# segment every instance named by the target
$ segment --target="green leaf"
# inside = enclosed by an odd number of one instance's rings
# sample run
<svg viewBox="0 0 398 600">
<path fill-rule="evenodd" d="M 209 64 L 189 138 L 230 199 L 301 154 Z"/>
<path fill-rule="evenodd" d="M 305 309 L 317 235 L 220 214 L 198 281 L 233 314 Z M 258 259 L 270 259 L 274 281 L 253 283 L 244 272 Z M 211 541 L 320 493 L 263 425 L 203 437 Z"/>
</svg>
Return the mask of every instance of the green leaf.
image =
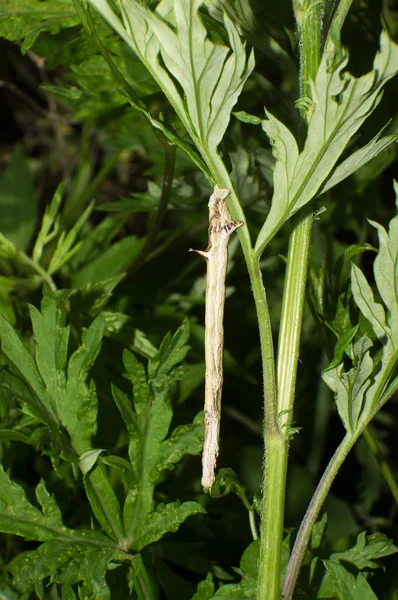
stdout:
<svg viewBox="0 0 398 600">
<path fill-rule="evenodd" d="M 21 145 L 17 145 L 14 151 L 10 161 L 0 180 L 0 191 L 1 231 L 16 248 L 18 250 L 24 251 L 29 247 L 36 223 L 37 213 L 37 204 L 32 175 L 25 158 L 23 149 Z M 1 23 L 7 23 L 6 27 L 9 28 L 14 19 L 2 19 L 1 14 L 4 4 L 0 8 L 0 36 L 2 28 Z"/>
<path fill-rule="evenodd" d="M 22 343 L 13 328 L 0 312 L 0 334 L 2 351 L 18 370 L 33 391 L 35 395 L 29 398 L 33 411 L 42 421 L 50 427 L 53 425 L 58 426 L 58 420 L 56 414 L 55 405 L 41 377 L 34 360 Z"/>
<path fill-rule="evenodd" d="M 137 595 L 137 600 L 157 600 L 159 594 L 154 592 L 154 587 L 156 590 L 156 585 L 154 586 L 146 570 L 141 554 L 135 554 L 132 558 L 129 570 L 129 583 L 131 587 L 133 587 Z"/>
<path fill-rule="evenodd" d="M 175 333 L 173 337 L 169 334 L 167 334 L 162 342 L 158 352 L 148 363 L 148 374 L 149 380 L 157 380 L 155 379 L 169 374 L 173 367 L 183 360 L 190 348 L 186 343 L 189 340 L 190 330 L 189 320 L 185 318 L 182 324 Z"/>
<path fill-rule="evenodd" d="M 217 498 L 222 497 L 230 493 L 236 494 L 242 501 L 246 509 L 250 511 L 252 508 L 246 496 L 246 487 L 242 485 L 234 471 L 229 468 L 221 468 L 218 472 L 210 493 L 212 497 Z"/>
<path fill-rule="evenodd" d="M 351 283 L 354 300 L 364 316 L 371 324 L 376 335 L 382 343 L 391 339 L 391 333 L 389 328 L 386 323 L 386 316 L 383 306 L 375 301 L 373 292 L 361 270 L 356 265 L 352 264 L 351 271 Z"/>
<path fill-rule="evenodd" d="M 174 335 L 167 334 L 155 356 L 148 361 L 148 371 L 135 357 L 131 352 L 125 351 L 123 358 L 127 377 L 133 385 L 133 406 L 127 396 L 114 386 L 112 390 L 115 402 L 126 425 L 129 436 L 129 454 L 132 470 L 129 474 L 129 491 L 124 504 L 124 521 L 128 543 L 137 550 L 161 537 L 168 531 L 174 531 L 186 517 L 202 510 L 196 503 L 176 504 L 161 506 L 154 512 L 153 503 L 154 486 L 161 480 L 165 469 L 169 469 L 187 454 L 199 454 L 202 446 L 203 426 L 201 416 L 197 417 L 192 425 L 180 426 L 166 440 L 173 414 L 170 398 L 170 387 L 181 375 L 181 368 L 178 364 L 185 356 L 188 348 L 186 344 L 189 334 L 189 323 L 187 318 Z"/>
<path fill-rule="evenodd" d="M 224 19 L 232 51 L 207 39 L 207 32 L 198 15 L 199 0 L 190 0 L 190 2 L 163 0 L 157 7 L 156 11 L 152 12 L 142 4 L 129 0 L 121 5 L 124 26 L 111 10 L 109 4 L 104 0 L 90 0 L 91 4 L 97 9 L 140 58 L 166 95 L 193 140 L 202 147 L 214 150 L 221 141 L 230 118 L 230 114 L 244 84 L 254 65 L 253 53 L 247 60 L 244 46 L 241 41 L 236 27 L 226 14 Z M 179 82 L 185 93 L 182 98 L 169 74 Z M 161 55 L 165 69 L 159 59 Z"/>
<path fill-rule="evenodd" d="M 314 550 L 320 547 L 326 530 L 328 518 L 326 511 L 322 516 L 321 520 L 316 523 L 313 528 L 311 535 L 311 539 L 310 546 L 312 550 Z"/>
<path fill-rule="evenodd" d="M 13 482 L 0 464 L 0 532 L 22 536 L 28 539 L 39 541 L 58 540 L 68 543 L 78 542 L 88 543 L 92 542 L 96 548 L 100 543 L 105 547 L 111 543 L 109 539 L 99 533 L 81 530 L 75 531 L 64 526 L 59 508 L 54 499 L 47 491 L 42 480 L 36 488 L 36 498 L 41 510 L 30 503 L 22 487 Z"/>
<path fill-rule="evenodd" d="M 177 427 L 167 439 L 162 442 L 159 462 L 158 466 L 159 470 L 166 469 L 173 469 L 175 464 L 181 461 L 185 455 L 199 455 L 202 451 L 204 435 L 204 421 L 203 412 L 201 412 L 195 418 L 193 423 Z"/>
<path fill-rule="evenodd" d="M 162 537 L 168 532 L 175 532 L 184 521 L 190 516 L 196 514 L 202 514 L 206 512 L 204 508 L 196 502 L 186 502 L 182 504 L 175 502 L 165 505 L 161 504 L 157 506 L 156 510 L 152 512 L 136 531 L 136 535 L 133 541 L 133 549 L 138 551 Z"/>
<path fill-rule="evenodd" d="M 145 242 L 145 238 L 139 238 L 136 236 L 129 236 L 113 244 L 100 255 L 84 267 L 77 273 L 73 275 L 72 280 L 74 286 L 81 287 L 90 283 L 92 284 L 125 272 L 132 263 L 142 248 Z"/>
<path fill-rule="evenodd" d="M 205 580 L 200 582 L 197 589 L 195 594 L 192 596 L 192 600 L 212 600 L 214 592 L 214 588 L 213 575 L 209 572 Z"/>
<path fill-rule="evenodd" d="M 398 46 L 391 41 L 386 31 L 382 31 L 380 39 L 380 50 L 376 55 L 372 71 L 357 79 L 346 71 L 348 56 L 345 52 L 337 62 L 336 58 L 341 50 L 338 46 L 329 45 L 324 53 L 314 82 L 311 83 L 313 103 L 308 112 L 308 130 L 303 150 L 299 153 L 297 143 L 291 132 L 279 121 L 266 110 L 268 120 L 263 121 L 263 128 L 271 141 L 276 162 L 274 173 L 274 192 L 270 213 L 258 236 L 254 250 L 259 256 L 286 220 L 315 197 L 329 176 L 349 141 L 380 101 L 383 85 L 398 72 Z"/>
<path fill-rule="evenodd" d="M 0 465 L 0 530 L 4 533 L 10 533 L 39 541 L 49 540 L 57 536 L 61 537 L 68 534 L 69 530 L 63 526 L 59 509 L 54 500 L 49 495 L 44 486 L 42 481 L 36 489 L 36 497 L 42 508 L 42 511 L 31 504 L 28 500 L 23 489 L 18 485 L 11 481 L 7 473 L 4 472 L 2 465 Z"/>
<path fill-rule="evenodd" d="M 389 135 L 379 139 L 381 132 L 365 146 L 356 151 L 340 164 L 336 168 L 319 193 L 322 194 L 341 182 L 347 178 L 376 157 L 381 153 L 387 150 L 390 146 L 398 141 L 398 134 Z"/>
<path fill-rule="evenodd" d="M 58 215 L 62 200 L 62 196 L 65 186 L 65 182 L 62 182 L 57 188 L 52 199 L 50 204 L 46 206 L 42 221 L 41 227 L 36 240 L 32 255 L 35 262 L 39 262 L 45 245 L 46 245 L 57 235 L 59 227 L 59 220 Z"/>
<path fill-rule="evenodd" d="M 228 584 L 223 586 L 214 594 L 214 598 L 226 600 L 231 598 L 255 600 L 256 596 L 259 553 L 260 551 L 259 544 L 259 540 L 255 540 L 248 546 L 242 556 L 240 564 L 240 572 L 242 576 L 242 581 L 238 584 Z"/>
<path fill-rule="evenodd" d="M 330 560 L 336 560 L 350 563 L 360 570 L 365 569 L 376 569 L 379 565 L 375 560 L 394 554 L 398 552 L 398 547 L 394 545 L 392 540 L 388 539 L 386 535 L 378 533 L 367 536 L 366 532 L 363 532 L 358 535 L 356 545 L 348 550 L 341 552 L 332 554 Z"/>
<path fill-rule="evenodd" d="M 94 202 L 92 202 L 86 209 L 69 232 L 67 233 L 63 231 L 58 240 L 57 246 L 51 259 L 48 269 L 48 273 L 52 274 L 60 269 L 64 264 L 68 262 L 73 255 L 79 250 L 80 243 L 75 244 L 76 239 L 80 230 L 89 217 L 94 207 Z"/>
<path fill-rule="evenodd" d="M 102 527 L 104 531 L 109 537 L 125 547 L 124 540 L 124 529 L 122 520 L 120 504 L 116 495 L 101 465 L 94 467 L 94 470 L 84 476 L 84 483 L 86 494 L 96 518 Z"/>
<path fill-rule="evenodd" d="M 99 548 L 84 543 L 76 544 L 56 540 L 43 543 L 37 550 L 20 553 L 9 565 L 10 571 L 14 573 L 13 584 L 17 589 L 23 592 L 33 592 L 38 583 L 48 578 L 50 582 L 62 585 L 78 585 L 79 592 L 83 594 L 85 598 L 95 598 L 99 600 L 110 600 L 110 591 L 105 578 L 107 570 L 113 568 L 115 559 L 122 558 L 122 553 L 113 549 Z"/>
<path fill-rule="evenodd" d="M 335 399 L 339 414 L 347 431 L 352 434 L 356 431 L 361 414 L 364 407 L 365 395 L 371 383 L 371 377 L 374 366 L 369 351 L 372 346 L 371 340 L 364 335 L 353 345 L 354 366 L 347 372 L 343 372 L 343 364 L 330 369 L 327 368 L 322 374 L 322 378 L 335 394 Z"/>
<path fill-rule="evenodd" d="M 377 600 L 377 597 L 372 590 L 369 584 L 362 573 L 360 573 L 356 576 L 344 568 L 341 564 L 326 560 L 323 561 L 323 562 L 330 577 L 333 583 L 333 591 L 340 600 Z"/>
<path fill-rule="evenodd" d="M 48 292 L 45 287 L 41 313 L 34 307 L 30 307 L 31 318 L 36 340 L 36 361 L 43 382 L 51 398 L 51 404 L 55 409 L 58 418 L 70 435 L 73 446 L 79 455 L 91 448 L 91 438 L 97 415 L 97 399 L 94 387 L 86 383 L 88 373 L 94 362 L 100 349 L 104 328 L 104 320 L 101 315 L 96 318 L 87 330 L 83 332 L 81 344 L 68 361 L 67 356 L 69 333 L 69 328 L 65 326 L 65 309 L 63 305 L 69 293 L 63 290 L 52 293 Z M 20 368 L 17 361 L 16 366 Z"/>
<path fill-rule="evenodd" d="M 21 49 L 24 54 L 30 48 L 41 31 L 48 31 L 53 34 L 57 33 L 63 28 L 75 26 L 79 21 L 72 4 L 69 0 L 47 0 L 43 2 L 39 0 L 3 0 L 0 7 L 0 36 L 12 41 L 25 39 Z"/>
<path fill-rule="evenodd" d="M 374 274 L 378 290 L 386 306 L 390 312 L 389 326 L 390 326 L 392 340 L 395 347 L 398 347 L 398 214 L 390 221 L 388 234 L 382 226 L 373 221 L 369 222 L 378 230 L 379 244 L 379 250 L 374 263 Z M 394 187 L 396 198 L 396 204 L 398 210 L 398 184 L 394 181 Z"/>
<path fill-rule="evenodd" d="M 342 361 L 345 353 L 351 357 L 353 352 L 348 350 L 359 329 L 359 325 L 356 325 L 343 333 L 339 338 L 335 346 L 334 351 L 334 357 L 332 361 L 328 366 L 328 370 L 338 366 Z"/>
</svg>

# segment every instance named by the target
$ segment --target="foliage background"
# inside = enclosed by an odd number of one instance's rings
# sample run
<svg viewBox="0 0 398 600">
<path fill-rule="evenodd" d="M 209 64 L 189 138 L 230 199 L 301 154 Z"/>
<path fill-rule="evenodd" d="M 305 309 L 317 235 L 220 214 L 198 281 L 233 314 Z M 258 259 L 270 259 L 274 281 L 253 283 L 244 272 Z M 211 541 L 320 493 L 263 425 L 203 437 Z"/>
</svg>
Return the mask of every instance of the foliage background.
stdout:
<svg viewBox="0 0 398 600">
<path fill-rule="evenodd" d="M 74 256 L 53 276 L 57 287 L 78 289 L 71 302 L 70 321 L 77 332 L 90 323 L 97 310 L 86 286 L 126 272 L 110 294 L 101 300 L 107 312 L 118 315 L 104 342 L 93 372 L 100 403 L 96 445 L 116 455 L 124 445 L 121 419 L 111 398 L 111 382 L 123 387 L 122 348 L 129 346 L 144 356 L 160 343 L 167 331 L 175 331 L 187 314 L 192 326 L 185 378 L 173 389 L 174 426 L 191 422 L 203 405 L 204 265 L 200 258 L 188 254 L 189 247 L 204 248 L 207 242 L 207 201 L 211 190 L 200 171 L 179 149 L 176 154 L 172 191 L 166 211 L 161 208 L 159 232 L 156 223 L 165 162 L 164 148 L 141 114 L 128 105 L 92 38 L 83 30 L 70 2 L 55 1 L 58 17 L 35 29 L 35 18 L 27 16 L 29 2 L 23 0 L 11 8 L 19 14 L 14 34 L 8 21 L 1 25 L 0 53 L 1 140 L 0 157 L 3 174 L 0 184 L 1 230 L 20 250 L 30 252 L 43 215 L 59 182 L 66 181 L 60 229 L 70 229 L 93 198 L 96 206 L 78 235 L 83 243 Z M 395 211 L 392 179 L 398 178 L 396 145 L 328 194 L 313 231 L 308 302 L 303 328 L 295 420 L 301 432 L 292 439 L 286 518 L 288 527 L 297 528 L 316 484 L 343 433 L 330 393 L 319 377 L 334 343 L 333 334 L 319 331 L 317 295 L 324 272 L 327 291 L 335 263 L 352 244 L 378 245 L 376 232 L 367 222 L 368 217 L 386 226 Z M 260 495 L 262 456 L 261 366 L 256 322 L 248 278 L 236 239 L 232 243 L 225 321 L 225 385 L 219 466 L 234 468 L 251 497 Z M 157 489 L 159 500 L 195 499 L 205 506 L 208 515 L 192 517 L 173 536 L 166 536 L 156 551 L 156 570 L 169 598 L 192 598 L 197 584 L 211 568 L 223 582 L 237 580 L 233 569 L 252 538 L 246 509 L 235 495 L 214 499 L 203 496 L 200 486 L 200 459 L 190 456 Z M 261 35 L 250 37 L 256 51 L 256 69 L 240 97 L 236 108 L 263 117 L 263 105 L 294 130 L 299 125 L 294 103 L 298 96 L 292 16 L 289 1 L 266 3 L 253 2 Z M 348 548 L 361 530 L 380 531 L 397 540 L 397 510 L 374 456 L 362 438 L 340 472 L 327 502 L 328 524 L 326 544 L 334 551 Z M 270 206 L 273 160 L 268 143 L 261 129 L 232 118 L 222 152 L 229 156 L 235 182 L 247 211 L 250 230 L 257 234 Z M 68 527 L 90 526 L 91 511 L 79 484 L 68 474 L 58 478 L 48 457 L 20 442 L 3 440 L 0 460 L 30 497 L 41 477 L 55 496 Z M 2 310 L 11 318 L 28 347 L 32 336 L 26 302 L 39 306 L 42 288 L 22 264 L 10 268 L 4 258 L 1 263 L 0 300 Z M 356 76 L 370 69 L 380 33 L 380 4 L 374 0 L 368 3 L 355 2 L 343 32 L 343 42 L 350 49 L 350 69 Z M 121 72 L 150 110 L 172 118 L 159 89 L 135 57 L 100 19 L 96 20 L 97 30 Z M 289 224 L 274 239 L 263 258 L 262 265 L 275 333 L 278 329 Z M 397 468 L 397 403 L 394 397 L 377 417 L 372 430 Z M 386 114 L 397 128 L 398 94 L 395 79 L 387 87 L 383 101 L 353 145 L 372 138 L 386 122 Z M 381 589 L 379 598 L 396 597 L 398 580 L 393 568 L 375 576 L 371 586 Z M 3 535 L 1 549 L 4 563 L 33 544 L 16 537 Z M 371 282 L 374 252 L 368 251 L 356 258 Z M 324 293 L 323 317 L 332 323 L 337 315 L 332 296 Z M 15 415 L 3 409 L 3 426 L 9 428 Z M 26 27 L 25 47 L 21 48 L 22 26 Z M 42 13 L 51 9 L 51 1 L 45 0 Z M 4 2 L 1 17 L 11 9 Z M 342 279 L 347 283 L 348 268 Z"/>
</svg>

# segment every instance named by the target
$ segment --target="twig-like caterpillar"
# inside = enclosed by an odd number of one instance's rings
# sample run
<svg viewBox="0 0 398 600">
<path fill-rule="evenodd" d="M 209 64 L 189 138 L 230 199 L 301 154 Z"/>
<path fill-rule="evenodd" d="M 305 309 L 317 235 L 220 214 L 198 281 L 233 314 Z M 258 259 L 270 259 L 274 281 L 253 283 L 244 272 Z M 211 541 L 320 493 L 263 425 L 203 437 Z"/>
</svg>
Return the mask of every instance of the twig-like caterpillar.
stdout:
<svg viewBox="0 0 398 600">
<path fill-rule="evenodd" d="M 210 489 L 214 483 L 216 463 L 219 451 L 219 440 L 221 401 L 223 380 L 223 352 L 224 338 L 223 321 L 225 298 L 225 282 L 228 260 L 228 243 L 230 235 L 238 228 L 243 225 L 243 221 L 232 221 L 225 201 L 230 192 L 226 189 L 219 189 L 216 185 L 209 201 L 209 215 L 208 246 L 205 251 L 193 250 L 205 258 L 207 262 L 207 274 L 205 324 L 205 362 L 206 366 L 205 385 L 205 403 L 204 407 L 205 423 L 205 433 L 202 460 L 202 485 L 205 490 Z"/>
</svg>

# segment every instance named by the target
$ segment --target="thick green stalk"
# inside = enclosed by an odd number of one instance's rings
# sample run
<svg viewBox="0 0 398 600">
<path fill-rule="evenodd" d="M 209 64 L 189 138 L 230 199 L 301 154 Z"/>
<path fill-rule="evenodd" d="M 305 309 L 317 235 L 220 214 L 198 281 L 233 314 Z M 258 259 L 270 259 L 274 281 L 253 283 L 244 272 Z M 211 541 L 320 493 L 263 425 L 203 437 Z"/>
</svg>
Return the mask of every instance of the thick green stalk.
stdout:
<svg viewBox="0 0 398 600">
<path fill-rule="evenodd" d="M 302 319 L 304 303 L 310 238 L 312 225 L 312 214 L 309 213 L 298 221 L 292 234 L 289 245 L 278 348 L 277 371 L 277 430 L 273 436 L 265 426 L 265 462 L 264 466 L 262 518 L 257 600 L 275 600 L 280 597 L 280 565 L 283 536 L 284 510 L 288 456 L 289 434 L 292 418 Z M 321 24 L 319 3 L 312 1 L 296 2 L 294 6 L 300 40 L 301 61 L 300 78 L 302 95 L 309 93 L 308 78 L 314 78 L 320 61 L 320 40 Z"/>
</svg>

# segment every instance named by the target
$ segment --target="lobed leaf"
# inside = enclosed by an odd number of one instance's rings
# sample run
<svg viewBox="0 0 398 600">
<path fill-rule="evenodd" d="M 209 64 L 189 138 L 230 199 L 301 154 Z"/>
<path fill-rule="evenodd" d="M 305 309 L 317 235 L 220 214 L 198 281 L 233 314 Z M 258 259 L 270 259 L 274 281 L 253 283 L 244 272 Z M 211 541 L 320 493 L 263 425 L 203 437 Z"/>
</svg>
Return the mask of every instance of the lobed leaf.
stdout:
<svg viewBox="0 0 398 600">
<path fill-rule="evenodd" d="M 168 532 L 175 532 L 179 527 L 189 516 L 206 512 L 204 508 L 196 502 L 186 502 L 182 504 L 178 502 L 174 502 L 166 505 L 158 505 L 155 511 L 148 515 L 147 519 L 137 528 L 135 537 L 133 543 L 133 550 L 140 550 L 146 546 L 158 540 Z"/>
<path fill-rule="evenodd" d="M 124 503 L 123 518 L 128 544 L 139 550 L 152 541 L 163 536 L 166 531 L 173 531 L 188 515 L 199 511 L 198 505 L 171 505 L 153 512 L 153 497 L 155 485 L 159 482 L 165 469 L 170 469 L 187 454 L 199 454 L 202 446 L 203 429 L 202 416 L 197 417 L 192 425 L 180 426 L 167 438 L 173 414 L 170 398 L 170 386 L 180 375 L 181 371 L 178 363 L 183 360 L 188 350 L 189 322 L 186 319 L 174 335 L 167 334 L 155 356 L 148 361 L 148 370 L 129 350 L 124 352 L 124 364 L 127 372 L 126 377 L 132 382 L 134 394 L 132 405 L 128 397 L 114 386 L 112 390 L 115 402 L 126 425 L 129 436 L 129 456 L 132 467 L 127 482 L 130 488 Z"/>
<path fill-rule="evenodd" d="M 108 569 L 113 568 L 113 560 L 118 559 L 123 559 L 122 553 L 114 549 L 106 548 L 97 548 L 92 545 L 83 543 L 77 544 L 62 542 L 58 540 L 44 542 L 37 550 L 20 553 L 10 564 L 9 568 L 14 574 L 13 585 L 22 592 L 32 592 L 40 582 L 48 579 L 50 583 L 69 586 L 78 584 L 79 595 L 83 594 L 84 598 L 95 598 L 99 600 L 110 600 L 110 590 L 106 581 L 106 574 Z"/>
<path fill-rule="evenodd" d="M 199 147 L 212 151 L 218 146 L 224 134 L 230 118 L 231 111 L 247 78 L 254 67 L 254 57 L 252 52 L 247 60 L 244 45 L 240 39 L 238 31 L 232 20 L 225 13 L 224 22 L 229 38 L 231 48 L 217 44 L 208 39 L 206 30 L 199 16 L 198 10 L 202 0 L 162 0 L 154 12 L 145 6 L 133 0 L 126 0 L 121 6 L 123 25 L 115 14 L 106 0 L 89 0 L 140 58 L 168 98 L 191 137 Z M 178 81 L 185 93 L 182 97 L 173 81 Z"/>
<path fill-rule="evenodd" d="M 371 384 L 371 377 L 373 370 L 373 361 L 370 355 L 369 351 L 372 346 L 371 340 L 364 335 L 353 346 L 353 358 L 354 366 L 347 372 L 343 372 L 343 364 L 333 368 L 327 369 L 322 373 L 322 377 L 328 386 L 332 389 L 335 394 L 335 399 L 339 414 L 346 429 L 349 433 L 353 434 L 356 430 L 364 405 L 366 392 Z"/>
<path fill-rule="evenodd" d="M 375 560 L 394 554 L 398 552 L 398 547 L 393 544 L 392 540 L 388 539 L 386 535 L 380 533 L 376 533 L 368 536 L 365 532 L 361 532 L 358 536 L 356 544 L 348 550 L 341 552 L 332 554 L 329 559 L 347 562 L 352 564 L 359 569 L 376 569 L 379 565 Z"/>
<path fill-rule="evenodd" d="M 375 595 L 365 577 L 361 572 L 356 576 L 350 572 L 339 563 L 336 563 L 332 561 L 324 560 L 323 562 L 331 581 L 332 585 L 329 584 L 328 591 L 334 593 L 339 600 L 377 600 L 377 596 Z M 318 595 L 318 598 L 326 597 L 322 595 Z"/>
<path fill-rule="evenodd" d="M 373 70 L 357 79 L 345 70 L 349 57 L 345 53 L 340 60 L 336 60 L 339 50 L 337 46 L 329 45 L 325 50 L 314 82 L 311 82 L 313 104 L 308 111 L 308 128 L 304 148 L 300 153 L 296 141 L 288 129 L 273 116 L 266 111 L 268 119 L 261 124 L 271 141 L 276 162 L 274 173 L 274 192 L 270 212 L 258 236 L 255 247 L 255 253 L 260 254 L 285 221 L 317 195 L 328 178 L 349 141 L 380 101 L 382 89 L 386 82 L 398 72 L 398 47 L 389 37 L 387 31 L 382 31 L 380 39 L 380 49 L 375 58 Z M 369 152 L 374 156 L 373 152 L 384 147 L 382 141 L 378 146 L 376 141 L 368 149 L 355 158 L 350 158 L 344 169 L 347 175 L 355 162 L 357 168 L 368 160 Z"/>
</svg>

